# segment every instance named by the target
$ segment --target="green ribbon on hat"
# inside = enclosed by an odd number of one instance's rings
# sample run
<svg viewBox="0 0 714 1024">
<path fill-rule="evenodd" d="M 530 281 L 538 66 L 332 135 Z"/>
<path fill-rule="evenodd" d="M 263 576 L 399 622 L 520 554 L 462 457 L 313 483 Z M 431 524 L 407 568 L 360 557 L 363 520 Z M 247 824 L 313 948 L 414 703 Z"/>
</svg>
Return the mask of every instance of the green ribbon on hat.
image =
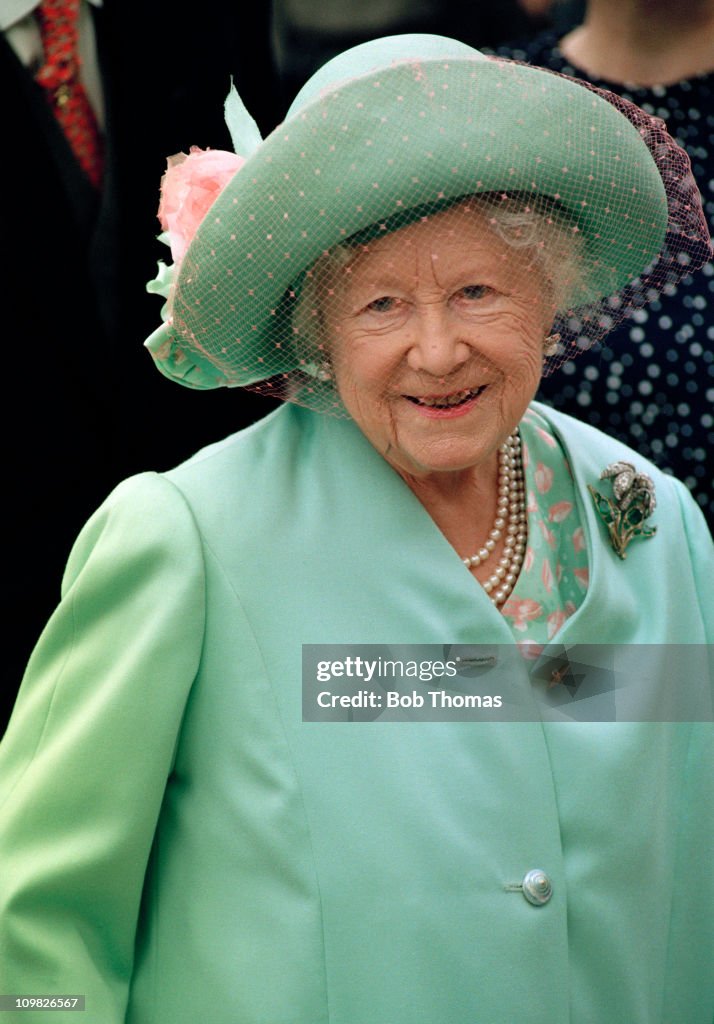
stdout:
<svg viewBox="0 0 714 1024">
<path fill-rule="evenodd" d="M 230 133 L 233 146 L 235 152 L 246 159 L 254 153 L 263 141 L 258 126 L 248 111 L 231 78 L 231 87 L 224 104 L 224 118 Z"/>
<path fill-rule="evenodd" d="M 188 350 L 183 340 L 176 337 L 168 320 L 169 311 L 167 301 L 161 309 L 162 324 L 145 340 L 144 345 L 149 352 L 158 370 L 167 378 L 186 387 L 196 390 L 205 390 L 232 386 L 227 379 L 224 372 L 219 370 L 192 350 Z M 175 267 L 158 260 L 157 276 L 145 286 L 148 293 L 160 295 L 168 300 L 175 274 Z M 167 237 L 164 233 L 160 240 L 167 242 Z"/>
</svg>

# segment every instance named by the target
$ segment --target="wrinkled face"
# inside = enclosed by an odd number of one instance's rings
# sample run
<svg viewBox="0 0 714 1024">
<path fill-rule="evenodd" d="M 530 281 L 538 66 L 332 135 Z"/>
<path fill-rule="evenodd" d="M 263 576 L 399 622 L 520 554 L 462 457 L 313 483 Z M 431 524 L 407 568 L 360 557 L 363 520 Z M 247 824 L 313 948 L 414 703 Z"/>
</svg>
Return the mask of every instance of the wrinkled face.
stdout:
<svg viewBox="0 0 714 1024">
<path fill-rule="evenodd" d="M 495 234 L 484 211 L 461 205 L 372 242 L 332 275 L 323 309 L 335 382 L 346 408 L 368 439 L 398 471 L 418 478 L 437 472 L 461 471 L 487 463 L 520 420 L 539 383 L 543 359 L 543 344 L 555 313 L 550 286 L 532 251 L 512 248 Z"/>
</svg>

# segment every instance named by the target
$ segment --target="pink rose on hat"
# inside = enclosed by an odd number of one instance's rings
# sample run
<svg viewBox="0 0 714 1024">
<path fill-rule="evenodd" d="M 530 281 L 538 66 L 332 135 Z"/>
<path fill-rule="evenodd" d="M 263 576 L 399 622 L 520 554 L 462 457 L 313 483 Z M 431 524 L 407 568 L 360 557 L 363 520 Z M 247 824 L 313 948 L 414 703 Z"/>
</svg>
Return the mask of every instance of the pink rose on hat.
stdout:
<svg viewBox="0 0 714 1024">
<path fill-rule="evenodd" d="M 173 260 L 176 265 L 182 260 L 201 222 L 219 194 L 245 162 L 244 158 L 234 153 L 218 150 L 201 150 L 197 147 L 191 147 L 190 154 L 180 153 L 168 158 L 166 171 L 161 182 L 161 196 L 158 215 L 163 230 L 168 232 Z"/>
</svg>

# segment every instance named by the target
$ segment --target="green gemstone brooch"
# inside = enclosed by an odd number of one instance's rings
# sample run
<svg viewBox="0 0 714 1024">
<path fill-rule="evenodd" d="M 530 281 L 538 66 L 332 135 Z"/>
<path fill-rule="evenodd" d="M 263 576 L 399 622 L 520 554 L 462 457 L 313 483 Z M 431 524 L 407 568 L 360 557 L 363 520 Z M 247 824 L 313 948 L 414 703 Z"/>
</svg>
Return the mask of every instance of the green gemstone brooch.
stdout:
<svg viewBox="0 0 714 1024">
<path fill-rule="evenodd" d="M 650 517 L 656 506 L 655 490 L 653 480 L 645 473 L 638 473 L 631 463 L 618 461 L 607 466 L 600 475 L 601 480 L 612 480 L 613 499 L 602 494 L 589 484 L 588 487 L 598 513 L 606 527 L 614 550 L 621 559 L 626 559 L 626 547 L 635 538 L 649 538 L 655 535 L 657 527 L 645 525 L 645 520 Z"/>
</svg>

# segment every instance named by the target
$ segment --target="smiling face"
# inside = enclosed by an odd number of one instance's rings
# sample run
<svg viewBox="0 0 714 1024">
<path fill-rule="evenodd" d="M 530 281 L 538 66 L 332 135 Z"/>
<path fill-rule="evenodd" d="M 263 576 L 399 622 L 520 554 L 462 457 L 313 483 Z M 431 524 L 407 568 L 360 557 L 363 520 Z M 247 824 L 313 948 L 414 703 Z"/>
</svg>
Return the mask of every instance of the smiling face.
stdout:
<svg viewBox="0 0 714 1024">
<path fill-rule="evenodd" d="M 321 310 L 328 333 L 328 347 L 336 384 L 345 407 L 374 447 L 401 473 L 422 478 L 434 473 L 457 472 L 491 464 L 498 448 L 516 426 L 537 389 L 542 367 L 544 342 L 555 312 L 550 285 L 532 249 L 515 249 L 496 235 L 485 209 L 464 204 L 399 230 L 356 250 L 347 263 L 331 272 Z"/>
</svg>

